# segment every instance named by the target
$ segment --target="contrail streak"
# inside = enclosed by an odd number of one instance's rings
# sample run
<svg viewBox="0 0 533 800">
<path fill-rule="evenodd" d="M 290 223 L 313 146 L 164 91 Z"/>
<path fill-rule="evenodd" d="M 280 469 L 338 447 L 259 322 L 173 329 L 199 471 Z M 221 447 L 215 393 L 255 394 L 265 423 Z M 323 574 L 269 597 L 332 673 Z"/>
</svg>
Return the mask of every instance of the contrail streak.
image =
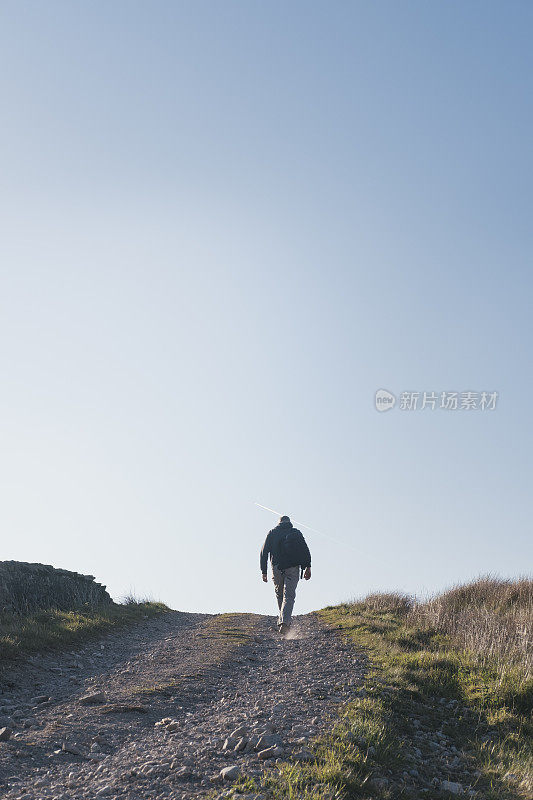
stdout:
<svg viewBox="0 0 533 800">
<path fill-rule="evenodd" d="M 293 520 L 298 526 L 303 527 L 321 536 L 342 546 L 352 550 L 355 552 L 358 552 L 354 546 L 345 542 L 341 541 L 310 526 L 300 522 L 296 520 Z M 255 505 L 265 510 L 275 514 L 281 516 L 280 512 L 254 501 Z"/>
</svg>

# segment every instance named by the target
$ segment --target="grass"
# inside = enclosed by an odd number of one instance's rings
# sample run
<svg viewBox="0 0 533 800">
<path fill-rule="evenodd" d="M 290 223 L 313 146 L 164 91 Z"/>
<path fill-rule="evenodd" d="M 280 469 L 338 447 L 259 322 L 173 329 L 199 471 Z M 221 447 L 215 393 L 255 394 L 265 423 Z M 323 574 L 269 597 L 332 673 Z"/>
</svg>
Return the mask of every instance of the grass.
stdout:
<svg viewBox="0 0 533 800">
<path fill-rule="evenodd" d="M 443 779 L 459 783 L 478 800 L 530 800 L 533 796 L 533 735 L 532 710 L 533 688 L 528 658 L 518 658 L 515 645 L 506 643 L 500 631 L 508 625 L 509 616 L 530 608 L 531 585 L 483 579 L 429 601 L 433 606 L 418 606 L 411 598 L 396 594 L 371 595 L 363 601 L 327 608 L 317 613 L 323 624 L 333 627 L 368 657 L 369 668 L 362 695 L 341 707 L 334 727 L 314 743 L 315 761 L 303 764 L 286 761 L 269 770 L 260 781 L 240 780 L 237 791 L 265 791 L 276 800 L 354 798 L 393 800 L 397 798 L 445 799 L 454 796 L 442 786 Z M 495 635 L 492 645 L 485 633 L 465 639 L 453 622 L 451 608 L 457 614 L 475 615 L 480 611 L 501 617 L 490 622 Z M 456 773 L 446 767 L 440 743 L 444 741 L 459 769 Z M 439 602 L 448 612 L 440 617 L 441 624 L 431 625 L 429 613 Z"/>
<path fill-rule="evenodd" d="M 459 585 L 423 603 L 412 603 L 408 611 L 410 623 L 429 630 L 435 630 L 448 634 L 456 644 L 474 654 L 480 660 L 490 664 L 499 663 L 504 673 L 511 664 L 515 664 L 526 677 L 533 673 L 533 640 L 531 626 L 533 615 L 533 581 L 525 578 L 514 581 L 485 576 L 469 584 Z"/>
<path fill-rule="evenodd" d="M 512 659 L 506 664 L 501 656 L 492 662 L 486 655 L 459 646 L 454 638 L 436 629 L 415 625 L 412 611 L 373 610 L 363 602 L 323 610 L 320 615 L 327 623 L 335 625 L 370 656 L 372 665 L 367 682 L 368 698 L 346 707 L 345 718 L 355 733 L 362 728 L 362 719 L 371 718 L 374 724 L 372 736 L 365 739 L 375 750 L 368 762 L 369 774 L 387 772 L 386 777 L 400 787 L 403 771 L 408 770 L 416 746 L 430 759 L 429 741 L 439 741 L 439 732 L 445 735 L 456 749 L 465 769 L 458 782 L 466 783 L 483 798 L 531 798 L 533 790 L 532 759 L 533 727 L 531 717 L 533 685 L 527 671 Z M 417 737 L 413 719 L 426 728 L 427 738 Z M 428 780 L 434 767 L 430 766 L 421 776 Z M 424 796 L 442 796 L 438 791 L 429 789 Z M 384 789 L 379 797 L 395 797 Z M 368 721 L 363 726 L 368 732 Z"/>
<path fill-rule="evenodd" d="M 0 663 L 22 655 L 54 649 L 64 649 L 121 626 L 128 625 L 149 617 L 153 617 L 170 610 L 163 603 L 147 601 L 139 602 L 129 597 L 126 603 L 106 605 L 93 609 L 85 607 L 70 611 L 44 610 L 26 614 L 16 614 L 6 613 L 0 614 Z"/>
</svg>

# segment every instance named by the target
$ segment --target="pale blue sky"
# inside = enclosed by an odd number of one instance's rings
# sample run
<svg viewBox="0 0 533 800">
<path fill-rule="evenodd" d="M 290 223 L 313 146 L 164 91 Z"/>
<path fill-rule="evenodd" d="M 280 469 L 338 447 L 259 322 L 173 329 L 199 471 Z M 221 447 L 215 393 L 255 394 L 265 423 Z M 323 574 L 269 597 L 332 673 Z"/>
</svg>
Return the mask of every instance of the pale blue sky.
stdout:
<svg viewBox="0 0 533 800">
<path fill-rule="evenodd" d="M 488 572 L 514 577 L 531 568 L 532 390 L 532 4 L 528 2 L 121 2 L 103 2 L 4 2 L 0 4 L 1 175 L 0 418 L 2 558 L 43 562 L 96 575 L 117 599 L 132 589 L 187 611 L 273 611 L 272 587 L 261 584 L 257 552 L 275 518 L 252 504 L 254 500 L 294 516 L 347 545 L 309 533 L 314 579 L 299 590 L 297 610 L 305 611 L 381 588 L 424 593 Z M 494 412 L 374 410 L 375 390 L 498 391 Z"/>
</svg>

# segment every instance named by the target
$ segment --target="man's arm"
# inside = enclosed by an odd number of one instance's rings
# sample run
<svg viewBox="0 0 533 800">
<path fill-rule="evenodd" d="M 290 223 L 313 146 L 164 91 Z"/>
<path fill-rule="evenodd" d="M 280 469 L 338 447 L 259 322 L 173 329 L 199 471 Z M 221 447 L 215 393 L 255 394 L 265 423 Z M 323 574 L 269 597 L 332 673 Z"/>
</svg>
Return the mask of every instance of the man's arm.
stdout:
<svg viewBox="0 0 533 800">
<path fill-rule="evenodd" d="M 311 556 L 309 548 L 302 533 L 302 560 L 300 566 L 310 569 L 311 565 Z"/>
<path fill-rule="evenodd" d="M 265 580 L 267 573 L 267 569 L 268 557 L 270 552 L 271 540 L 270 532 L 269 532 L 262 547 L 260 555 L 260 567 L 263 578 Z"/>
<path fill-rule="evenodd" d="M 303 553 L 303 557 L 302 562 L 300 566 L 305 569 L 304 576 L 305 581 L 311 579 L 311 556 L 309 548 L 302 533 Z"/>
</svg>

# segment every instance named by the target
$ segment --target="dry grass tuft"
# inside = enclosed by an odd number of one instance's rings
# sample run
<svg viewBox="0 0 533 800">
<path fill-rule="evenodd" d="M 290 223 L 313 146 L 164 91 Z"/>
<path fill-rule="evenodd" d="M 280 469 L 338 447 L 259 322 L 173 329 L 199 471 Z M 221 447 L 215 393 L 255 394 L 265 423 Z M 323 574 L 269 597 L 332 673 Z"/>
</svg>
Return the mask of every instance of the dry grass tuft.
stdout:
<svg viewBox="0 0 533 800">
<path fill-rule="evenodd" d="M 371 610 L 376 611 L 389 612 L 402 615 L 407 615 L 412 609 L 414 605 L 414 600 L 411 596 L 403 594 L 390 592 L 392 593 L 373 593 L 366 596 L 363 601 L 364 606 Z"/>
<path fill-rule="evenodd" d="M 514 581 L 485 576 L 471 583 L 457 586 L 423 603 L 413 605 L 408 615 L 409 623 L 425 629 L 430 629 L 447 634 L 460 646 L 474 653 L 483 660 L 488 659 L 519 665 L 528 678 L 533 671 L 533 639 L 532 632 L 533 610 L 533 580 L 522 578 Z"/>
</svg>

